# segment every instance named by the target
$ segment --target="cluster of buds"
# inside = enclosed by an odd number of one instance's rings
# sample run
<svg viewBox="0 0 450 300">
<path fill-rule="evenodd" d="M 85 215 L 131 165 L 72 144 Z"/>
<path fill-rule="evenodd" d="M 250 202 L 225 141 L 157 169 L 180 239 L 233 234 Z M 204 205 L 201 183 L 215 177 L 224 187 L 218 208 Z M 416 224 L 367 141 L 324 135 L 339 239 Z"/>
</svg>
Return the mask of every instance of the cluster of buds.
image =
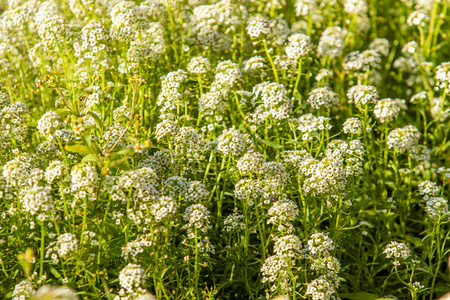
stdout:
<svg viewBox="0 0 450 300">
<path fill-rule="evenodd" d="M 42 85 L 53 88 L 56 87 L 57 83 L 57 81 L 56 77 L 52 75 L 47 74 L 41 79 L 36 79 L 36 81 L 35 82 L 37 87 L 39 87 Z M 55 73 L 54 75 L 56 75 Z"/>
</svg>

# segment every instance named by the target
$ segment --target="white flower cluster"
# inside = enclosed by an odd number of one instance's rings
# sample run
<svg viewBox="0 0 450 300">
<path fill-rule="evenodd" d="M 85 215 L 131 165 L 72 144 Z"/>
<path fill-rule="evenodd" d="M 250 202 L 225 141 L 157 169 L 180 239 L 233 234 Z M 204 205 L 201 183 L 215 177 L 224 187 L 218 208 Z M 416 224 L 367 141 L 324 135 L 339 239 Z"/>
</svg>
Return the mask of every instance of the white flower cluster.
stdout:
<svg viewBox="0 0 450 300">
<path fill-rule="evenodd" d="M 192 74 L 199 75 L 205 74 L 209 72 L 211 70 L 211 66 L 208 59 L 204 57 L 200 56 L 196 57 L 191 58 L 187 67 L 188 72 Z"/>
<path fill-rule="evenodd" d="M 120 106 L 113 111 L 113 118 L 114 122 L 119 122 L 120 124 L 121 119 L 127 120 L 127 122 L 130 118 L 130 116 L 131 112 L 129 107 L 127 106 Z"/>
<path fill-rule="evenodd" d="M 287 21 L 281 17 L 275 17 L 269 21 L 272 31 L 271 35 L 268 37 L 274 45 L 276 45 L 280 46 L 284 45 L 287 39 L 291 32 L 290 27 Z"/>
<path fill-rule="evenodd" d="M 200 45 L 204 46 L 204 48 L 208 48 L 210 47 L 215 50 L 217 51 L 223 48 L 225 43 L 223 43 L 224 41 L 221 34 L 211 25 L 207 25 L 205 26 L 199 27 L 197 30 L 197 39 Z"/>
<path fill-rule="evenodd" d="M 429 197 L 436 196 L 439 194 L 439 186 L 434 182 L 426 180 L 426 181 L 421 182 L 418 186 L 419 188 L 419 194 L 424 196 L 424 200 L 428 200 Z"/>
<path fill-rule="evenodd" d="M 162 106 L 161 111 L 162 112 L 168 111 L 176 109 L 177 105 L 181 102 L 183 95 L 181 92 L 182 84 L 188 79 L 186 71 L 180 69 L 180 70 L 168 73 L 165 77 L 162 78 L 161 83 L 161 91 L 158 97 L 158 106 Z"/>
<path fill-rule="evenodd" d="M 375 104 L 374 111 L 375 118 L 379 120 L 381 123 L 394 121 L 393 120 L 396 118 L 400 111 L 400 107 L 397 104 L 395 100 L 388 98 L 380 100 Z"/>
<path fill-rule="evenodd" d="M 320 277 L 314 280 L 309 283 L 306 292 L 306 294 L 311 296 L 313 300 L 329 300 L 336 291 L 335 286 L 335 284 L 324 276 L 320 276 Z"/>
<path fill-rule="evenodd" d="M 39 131 L 41 134 L 46 136 L 59 129 L 63 127 L 65 125 L 62 121 L 60 116 L 56 113 L 52 111 L 48 111 L 39 119 L 37 123 L 37 127 Z"/>
<path fill-rule="evenodd" d="M 280 153 L 276 158 L 281 162 L 283 162 L 287 169 L 288 168 L 298 168 L 301 166 L 302 162 L 313 157 L 311 155 L 308 151 L 304 149 L 302 150 L 285 150 L 281 152 Z"/>
<path fill-rule="evenodd" d="M 205 185 L 200 181 L 190 181 L 186 190 L 185 191 L 184 195 L 183 200 L 187 202 L 198 202 L 205 199 L 209 196 L 209 191 L 207 190 Z"/>
<path fill-rule="evenodd" d="M 435 90 L 441 90 L 444 92 L 442 93 L 450 94 L 450 62 L 444 62 L 439 65 L 436 69 L 435 76 Z"/>
<path fill-rule="evenodd" d="M 277 120 L 281 120 L 289 118 L 293 108 L 292 101 L 288 98 L 286 89 L 283 85 L 275 82 L 263 82 L 253 87 L 253 97 L 256 99 L 260 99 L 263 101 L 264 107 L 268 114 Z"/>
<path fill-rule="evenodd" d="M 434 97 L 430 99 L 430 111 L 432 118 L 441 122 L 445 122 L 450 116 L 450 106 L 448 100 L 444 100 L 444 98 L 440 96 L 441 97 Z"/>
<path fill-rule="evenodd" d="M 341 269 L 341 265 L 337 258 L 332 256 L 327 255 L 321 256 L 320 255 L 314 259 L 311 265 L 311 269 L 316 271 L 320 273 L 325 273 L 328 278 L 332 278 L 335 277 L 340 270 Z"/>
<path fill-rule="evenodd" d="M 67 29 L 65 24 L 64 19 L 56 15 L 48 16 L 40 22 L 39 21 L 38 33 L 45 50 L 48 51 L 53 50 L 57 50 L 64 47 L 63 45 Z"/>
<path fill-rule="evenodd" d="M 266 37 L 272 33 L 272 27 L 269 21 L 263 18 L 259 17 L 255 17 L 250 19 L 246 27 L 247 33 L 252 39 L 262 38 Z"/>
<path fill-rule="evenodd" d="M 255 75 L 263 75 L 262 71 L 263 71 L 266 66 L 265 64 L 266 62 L 265 58 L 257 55 L 253 56 L 247 60 L 245 60 L 242 64 L 242 68 L 245 73 Z"/>
<path fill-rule="evenodd" d="M 198 102 L 199 110 L 202 114 L 203 115 L 211 115 L 209 116 L 218 115 L 216 116 L 221 115 L 225 111 L 226 105 L 227 104 L 222 95 L 220 92 L 215 92 L 209 91 L 209 92 L 202 94 Z"/>
<path fill-rule="evenodd" d="M 211 47 L 215 50 L 225 49 L 229 45 L 228 40 L 232 38 L 231 35 L 244 26 L 248 16 L 248 12 L 245 6 L 239 3 L 234 4 L 228 1 L 221 0 L 211 4 L 207 5 L 202 2 L 201 3 L 205 5 L 194 5 L 194 8 L 192 12 L 191 22 L 192 30 L 197 36 L 198 43 L 206 47 Z"/>
<path fill-rule="evenodd" d="M 111 27 L 110 32 L 111 37 L 118 40 L 131 40 L 134 35 L 135 31 L 135 23 L 137 22 L 136 9 L 133 2 L 127 1 L 120 1 L 115 4 L 110 11 L 110 15 L 112 23 Z"/>
<path fill-rule="evenodd" d="M 97 196 L 98 180 L 99 177 L 95 167 L 87 163 L 83 162 L 74 166 L 71 171 L 71 192 L 74 196 L 75 200 L 82 199 L 88 197 L 92 201 L 96 200 Z M 76 201 L 72 204 L 75 205 Z"/>
<path fill-rule="evenodd" d="M 10 105 L 11 103 L 11 101 L 9 95 L 5 93 L 2 91 L 0 91 L 0 109 L 2 109 L 6 106 Z"/>
<path fill-rule="evenodd" d="M 239 172 L 242 176 L 248 176 L 252 174 L 258 174 L 260 171 L 263 163 L 265 162 L 264 155 L 257 152 L 253 150 L 251 150 L 246 153 L 236 162 L 236 166 Z"/>
<path fill-rule="evenodd" d="M 109 155 L 110 148 L 111 150 L 114 145 L 116 145 L 116 149 L 124 148 L 125 146 L 123 142 L 121 140 L 127 137 L 127 132 L 125 131 L 125 127 L 120 124 L 116 123 L 112 125 L 107 127 L 103 134 L 102 138 L 103 142 L 102 153 L 105 155 L 107 152 Z"/>
<path fill-rule="evenodd" d="M 272 293 L 278 289 L 286 292 L 290 291 L 291 288 L 289 284 L 289 263 L 290 259 L 284 255 L 280 255 L 276 254 L 268 257 L 264 262 L 261 268 L 262 277 L 261 282 L 263 283 L 267 282 L 274 283 L 279 283 L 277 284 L 273 284 L 270 289 Z"/>
<path fill-rule="evenodd" d="M 397 128 L 389 132 L 387 139 L 388 149 L 395 148 L 400 152 L 404 152 L 414 146 L 418 143 L 420 137 L 420 133 L 418 129 L 412 125 L 408 125 L 402 128 Z"/>
<path fill-rule="evenodd" d="M 371 103 L 375 103 L 378 99 L 379 95 L 377 90 L 374 86 L 362 85 L 355 85 L 350 88 L 347 92 L 347 98 L 349 99 L 349 103 L 355 103 L 357 107 L 363 107 L 367 104 Z"/>
<path fill-rule="evenodd" d="M 331 70 L 324 68 L 320 69 L 319 69 L 318 73 L 315 77 L 315 78 L 317 82 L 321 82 L 322 80 L 327 79 L 333 76 L 334 74 L 335 73 Z"/>
<path fill-rule="evenodd" d="M 276 238 L 274 246 L 274 250 L 275 254 L 280 255 L 284 255 L 290 258 L 291 259 L 300 259 L 303 257 L 303 253 L 302 244 L 300 240 L 297 236 L 293 235 L 288 235 Z"/>
<path fill-rule="evenodd" d="M 268 211 L 269 220 L 267 220 L 267 224 L 272 224 L 278 226 L 278 231 L 286 231 L 287 233 L 291 233 L 293 229 L 292 221 L 295 221 L 299 213 L 297 204 L 293 201 L 288 199 L 281 199 L 273 203 L 272 207 Z"/>
<path fill-rule="evenodd" d="M 241 215 L 235 208 L 235 211 L 231 214 L 226 217 L 224 221 L 224 226 L 223 230 L 227 232 L 230 232 L 236 230 L 246 230 L 246 224 L 242 221 L 244 221 L 244 215 Z"/>
<path fill-rule="evenodd" d="M 165 182 L 164 181 L 164 186 L 163 188 L 165 193 L 172 197 L 176 198 L 181 197 L 184 195 L 188 187 L 188 183 L 186 179 L 183 177 L 177 176 L 174 176 L 167 178 Z"/>
<path fill-rule="evenodd" d="M 25 154 L 21 154 L 14 159 L 7 162 L 3 165 L 3 176 L 6 180 L 8 184 L 14 187 L 19 188 L 26 186 L 27 182 L 32 166 L 32 159 L 30 155 Z"/>
<path fill-rule="evenodd" d="M 342 161 L 343 165 L 345 168 L 346 176 L 352 176 L 350 175 L 358 176 L 363 174 L 363 157 L 365 153 L 364 147 L 360 140 L 353 140 L 348 142 L 341 140 L 332 140 L 327 146 L 326 151 L 325 149 L 326 156 L 337 160 Z"/>
<path fill-rule="evenodd" d="M 307 16 L 312 13 L 316 9 L 318 5 L 316 1 L 317 0 L 296 0 L 295 5 L 296 16 Z"/>
<path fill-rule="evenodd" d="M 192 127 L 185 126 L 180 128 L 174 139 L 175 144 L 176 144 L 181 152 L 187 152 L 188 155 L 194 155 L 195 150 L 200 150 L 203 145 L 204 145 L 204 141 L 202 135 L 198 131 L 198 130 Z"/>
<path fill-rule="evenodd" d="M 93 59 L 99 56 L 103 52 L 109 51 L 108 43 L 110 42 L 109 31 L 104 27 L 100 21 L 92 20 L 82 28 L 80 41 L 76 41 L 74 44 L 75 56 L 84 58 L 85 59 Z"/>
<path fill-rule="evenodd" d="M 428 11 L 421 9 L 413 11 L 409 16 L 408 15 L 407 22 L 408 26 L 412 27 L 415 26 L 422 27 L 422 28 L 426 26 L 426 25 L 430 19 Z"/>
<path fill-rule="evenodd" d="M 306 194 L 310 193 L 314 196 L 326 196 L 328 200 L 331 196 L 333 198 L 340 197 L 346 186 L 347 182 L 346 172 L 341 160 L 331 157 L 325 157 L 319 162 L 315 162 L 311 164 L 310 160 L 305 161 L 306 166 L 305 173 L 302 167 L 300 170 L 302 176 L 306 177 L 303 183 L 303 189 Z"/>
<path fill-rule="evenodd" d="M 57 250 L 60 256 L 62 257 L 66 257 L 70 254 L 76 252 L 78 249 L 78 242 L 79 242 L 76 235 L 72 233 L 64 233 L 59 236 L 57 240 Z"/>
<path fill-rule="evenodd" d="M 126 290 L 127 292 L 132 293 L 138 288 L 142 286 L 146 277 L 145 272 L 145 271 L 139 264 L 135 264 L 129 263 L 128 265 L 121 270 L 119 276 L 119 280 L 120 286 Z"/>
<path fill-rule="evenodd" d="M 330 252 L 334 250 L 336 248 L 332 239 L 328 237 L 328 234 L 324 233 L 316 233 L 311 235 L 307 243 L 307 247 L 310 254 L 314 256 L 319 256 L 321 255 L 326 256 L 330 256 Z"/>
<path fill-rule="evenodd" d="M 12 299 L 15 300 L 23 300 L 28 299 L 28 298 L 33 296 L 36 292 L 34 289 L 32 282 L 29 280 L 24 280 L 17 284 L 16 283 L 14 290 L 12 294 Z"/>
<path fill-rule="evenodd" d="M 44 171 L 39 168 L 34 168 L 32 169 L 31 169 L 26 182 L 26 186 L 23 190 L 24 192 L 26 189 L 26 187 L 40 186 L 43 186 L 44 184 L 43 179 L 44 181 L 44 175 L 45 175 Z"/>
<path fill-rule="evenodd" d="M 312 260 L 311 269 L 316 271 L 320 276 L 309 283 L 306 294 L 311 295 L 313 299 L 319 300 L 324 299 L 331 299 L 332 295 L 339 286 L 340 280 L 337 273 L 340 271 L 340 264 L 336 257 L 331 255 L 331 251 L 335 250 L 335 246 L 333 240 L 325 233 L 316 233 L 311 235 L 307 243 L 307 249 L 310 255 L 310 260 Z"/>
<path fill-rule="evenodd" d="M 141 162 L 139 166 L 142 167 L 149 167 L 153 169 L 157 174 L 158 176 L 163 177 L 163 175 L 167 173 L 171 168 L 171 158 L 170 151 L 166 149 L 155 152 L 152 155 L 147 157 Z"/>
<path fill-rule="evenodd" d="M 366 1 L 367 0 L 345 0 L 344 3 L 344 9 L 347 14 L 351 14 L 362 15 L 367 14 L 368 10 L 369 10 L 369 6 Z"/>
<path fill-rule="evenodd" d="M 32 215 L 34 215 L 40 211 L 44 212 L 53 210 L 53 199 L 50 188 L 46 187 L 38 186 L 33 186 L 26 191 L 25 195 L 21 198 L 21 202 L 24 209 Z"/>
<path fill-rule="evenodd" d="M 210 213 L 206 207 L 201 204 L 194 204 L 188 207 L 187 207 L 183 215 L 183 219 L 188 223 L 183 226 L 183 228 L 187 228 L 192 230 L 192 228 L 196 228 L 202 232 L 207 232 L 211 228 L 210 219 Z"/>
<path fill-rule="evenodd" d="M 320 116 L 317 117 L 312 114 L 305 114 L 296 119 L 291 119 L 289 120 L 297 124 L 297 128 L 302 134 L 302 141 L 311 141 L 315 138 L 320 138 L 320 133 L 329 130 L 333 127 L 330 123 L 331 118 Z"/>
<path fill-rule="evenodd" d="M 23 143 L 29 131 L 26 123 L 29 119 L 30 113 L 27 107 L 23 102 L 19 102 L 11 103 L 7 105 L 9 99 L 2 100 L 5 105 L 3 108 L 0 104 L 0 142 L 10 142 L 12 139 L 20 143 Z M 5 95 L 3 93 L 3 98 Z"/>
<path fill-rule="evenodd" d="M 431 159 L 431 150 L 427 147 L 423 145 L 414 145 L 416 146 L 412 146 L 409 150 L 409 153 L 412 159 L 413 159 L 419 162 L 429 162 Z"/>
<path fill-rule="evenodd" d="M 319 41 L 317 52 L 320 57 L 324 57 L 328 56 L 332 59 L 341 55 L 345 46 L 345 38 L 347 34 L 347 30 L 341 28 L 341 27 L 336 26 L 326 28 L 324 31 L 323 31 Z"/>
<path fill-rule="evenodd" d="M 107 6 L 107 2 L 103 0 L 68 0 L 69 7 L 70 9 L 74 14 L 77 18 L 83 18 L 87 16 L 87 14 L 94 14 L 98 16 L 105 14 L 106 6 Z"/>
<path fill-rule="evenodd" d="M 392 258 L 393 260 L 393 265 L 398 266 L 400 265 L 400 260 L 404 260 L 408 259 L 411 255 L 411 252 L 407 245 L 403 243 L 395 242 L 397 241 L 392 241 L 386 246 L 384 251 L 382 252 L 387 255 L 385 256 L 388 258 Z"/>
<path fill-rule="evenodd" d="M 351 52 L 346 56 L 343 63 L 343 67 L 345 71 L 350 72 L 360 72 L 364 73 L 370 70 L 380 69 L 381 65 L 381 55 L 377 52 L 373 50 L 366 50 L 362 52 L 357 51 Z"/>
<path fill-rule="evenodd" d="M 248 205 L 251 206 L 254 204 L 254 200 L 256 200 L 260 198 L 263 193 L 263 190 L 261 186 L 260 182 L 252 179 L 242 179 L 237 182 L 235 186 L 234 193 L 235 197 L 241 200 L 248 200 Z"/>
<path fill-rule="evenodd" d="M 353 117 L 347 119 L 346 120 L 343 125 L 343 130 L 345 134 L 359 135 L 363 134 L 362 133 L 363 128 L 362 123 L 359 118 Z"/>
<path fill-rule="evenodd" d="M 230 60 L 228 60 L 219 62 L 216 68 L 215 73 L 215 77 L 214 81 L 211 85 L 211 92 L 218 92 L 225 97 L 229 92 L 237 87 L 243 80 L 243 76 L 238 64 L 237 64 Z"/>
<path fill-rule="evenodd" d="M 158 141 L 164 138 L 168 137 L 172 137 L 176 135 L 178 131 L 178 126 L 174 121 L 166 119 L 156 125 L 155 136 Z"/>
<path fill-rule="evenodd" d="M 313 51 L 312 50 L 313 45 L 310 38 L 311 37 L 309 37 L 303 34 L 295 33 L 288 38 L 287 43 L 285 50 L 286 54 L 290 59 L 297 60 L 301 57 L 306 55 Z"/>
<path fill-rule="evenodd" d="M 285 55 L 275 55 L 273 61 L 274 65 L 277 70 L 286 71 L 291 72 L 297 70 L 298 64 L 299 63 L 295 60 L 289 58 Z"/>
<path fill-rule="evenodd" d="M 138 169 L 128 171 L 123 173 L 120 177 L 118 183 L 124 192 L 130 192 L 134 187 L 133 194 L 133 199 L 135 203 L 149 202 L 153 200 L 160 195 L 156 188 L 159 184 L 159 179 L 156 173 L 152 168 L 148 167 L 143 167 Z"/>
<path fill-rule="evenodd" d="M 376 38 L 369 44 L 369 48 L 384 56 L 388 56 L 390 49 L 390 44 L 388 40 L 383 38 Z"/>
<path fill-rule="evenodd" d="M 250 138 L 247 134 L 242 134 L 240 131 L 233 128 L 228 129 L 224 129 L 221 135 L 217 139 L 217 151 L 221 152 L 222 154 L 227 155 L 231 154 L 235 156 L 240 156 L 245 150 L 253 147 L 253 144 Z"/>
<path fill-rule="evenodd" d="M 261 167 L 260 172 L 263 176 L 266 181 L 271 183 L 272 188 L 273 187 L 279 187 L 281 188 L 287 184 L 289 180 L 289 174 L 287 173 L 285 165 L 281 163 L 275 162 L 264 162 Z"/>
<path fill-rule="evenodd" d="M 432 220 L 437 221 L 444 218 L 449 219 L 449 217 L 448 200 L 443 197 L 431 197 L 426 203 L 425 211 L 427 212 L 428 217 Z"/>
<path fill-rule="evenodd" d="M 320 87 L 313 89 L 309 94 L 307 101 L 314 109 L 320 109 L 321 107 L 328 108 L 332 108 L 338 105 L 340 100 L 337 94 L 329 88 L 327 87 Z"/>
<path fill-rule="evenodd" d="M 209 256 L 209 253 L 215 254 L 215 248 L 213 244 L 206 238 L 202 238 L 204 239 L 199 239 L 199 240 L 196 246 L 199 252 L 200 253 L 207 257 Z"/>
<path fill-rule="evenodd" d="M 54 299 L 75 300 L 79 300 L 79 299 L 75 291 L 68 287 L 64 286 L 60 287 L 56 287 L 47 285 L 43 285 L 37 290 L 35 295 L 34 295 L 33 299 Z"/>
<path fill-rule="evenodd" d="M 152 204 L 150 208 L 150 212 L 154 217 L 157 222 L 165 221 L 175 214 L 179 206 L 175 200 L 173 198 L 165 196 L 161 196 L 156 202 Z"/>
<path fill-rule="evenodd" d="M 421 91 L 411 96 L 410 101 L 410 103 L 420 103 L 428 99 L 426 91 Z"/>
<path fill-rule="evenodd" d="M 138 63 L 148 60 L 156 61 L 165 51 L 166 47 L 166 42 L 164 36 L 164 27 L 158 22 L 145 23 L 141 23 L 141 30 L 136 31 L 135 36 L 131 42 L 130 47 L 127 52 L 127 61 L 124 61 L 119 67 L 119 72 L 124 73 L 133 73 L 138 72 Z"/>
<path fill-rule="evenodd" d="M 121 256 L 126 260 L 130 259 L 135 262 L 138 260 L 137 256 L 145 251 L 146 248 L 150 247 L 155 243 L 152 239 L 152 234 L 141 234 L 134 240 L 129 242 L 122 246 L 122 252 Z"/>
<path fill-rule="evenodd" d="M 111 95 L 107 94 L 104 93 L 100 86 L 96 85 L 94 85 L 85 89 L 85 92 L 89 94 L 88 95 L 86 100 L 86 104 L 85 104 L 87 108 L 92 108 L 92 107 L 101 103 L 101 101 L 107 98 L 111 99 Z M 85 119 L 85 126 L 90 126 L 88 127 L 96 126 L 95 120 L 89 115 L 88 115 L 84 117 Z M 102 119 L 101 113 L 100 113 L 93 111 L 92 112 L 98 115 L 100 120 Z M 89 125 L 87 124 L 90 123 Z"/>
<path fill-rule="evenodd" d="M 415 55 L 418 53 L 419 45 L 414 41 L 410 41 L 403 46 L 402 51 L 403 56 L 401 56 L 394 61 L 393 66 L 400 71 L 405 72 L 411 73 L 415 73 L 419 70 L 418 69 L 420 63 Z M 408 85 L 411 85 L 411 82 L 407 82 Z"/>
</svg>

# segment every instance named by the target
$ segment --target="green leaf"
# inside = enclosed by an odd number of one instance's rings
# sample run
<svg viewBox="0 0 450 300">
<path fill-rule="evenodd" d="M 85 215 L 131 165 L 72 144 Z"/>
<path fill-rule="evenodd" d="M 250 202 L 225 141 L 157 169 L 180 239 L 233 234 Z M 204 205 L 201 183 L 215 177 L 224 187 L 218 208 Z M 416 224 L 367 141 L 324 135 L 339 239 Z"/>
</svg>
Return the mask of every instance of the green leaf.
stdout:
<svg viewBox="0 0 450 300">
<path fill-rule="evenodd" d="M 358 292 L 360 293 L 352 293 L 340 294 L 341 297 L 344 298 L 356 300 L 376 300 L 377 298 L 377 296 L 373 294 L 362 292 Z"/>
<path fill-rule="evenodd" d="M 283 146 L 277 143 L 266 140 L 260 140 L 260 142 L 268 146 L 273 148 L 274 149 L 279 149 L 283 148 Z"/>
<path fill-rule="evenodd" d="M 103 130 L 104 126 L 103 127 L 103 122 L 99 116 L 93 112 L 92 111 L 88 111 L 87 114 L 91 116 L 95 121 L 101 130 Z"/>
<path fill-rule="evenodd" d="M 118 117 L 118 118 L 114 120 L 114 122 L 121 123 L 123 123 L 121 122 L 125 123 L 129 121 L 129 119 L 122 116 L 123 117 Z"/>
<path fill-rule="evenodd" d="M 115 167 L 123 170 L 130 170 L 131 168 L 130 164 L 129 163 L 127 159 L 126 161 L 124 161 L 116 165 Z"/>
<path fill-rule="evenodd" d="M 85 156 L 84 156 L 82 160 L 80 161 L 85 162 L 89 162 L 100 163 L 98 159 L 98 157 L 93 154 L 89 154 Z"/>
<path fill-rule="evenodd" d="M 58 279 L 61 280 L 62 278 L 62 277 L 58 271 L 52 266 L 50 264 L 50 270 L 53 275 Z"/>
<path fill-rule="evenodd" d="M 68 108 L 59 108 L 61 109 L 56 109 L 55 112 L 56 113 L 61 116 L 63 117 L 66 116 L 74 114 L 72 110 Z"/>
<path fill-rule="evenodd" d="M 115 154 L 113 158 L 117 157 L 119 158 L 123 156 L 125 156 L 131 154 L 135 152 L 134 148 L 126 148 L 122 149 L 114 153 Z"/>
<path fill-rule="evenodd" d="M 66 151 L 73 152 L 81 154 L 87 154 L 91 152 L 83 143 L 82 141 L 72 141 L 65 145 L 64 148 Z"/>
<path fill-rule="evenodd" d="M 124 160 L 119 163 L 116 162 L 120 160 L 119 159 L 115 161 L 112 161 L 110 165 L 110 166 L 116 168 L 124 170 L 130 170 L 131 168 L 130 163 L 129 165 L 128 159 L 126 160 Z"/>
</svg>

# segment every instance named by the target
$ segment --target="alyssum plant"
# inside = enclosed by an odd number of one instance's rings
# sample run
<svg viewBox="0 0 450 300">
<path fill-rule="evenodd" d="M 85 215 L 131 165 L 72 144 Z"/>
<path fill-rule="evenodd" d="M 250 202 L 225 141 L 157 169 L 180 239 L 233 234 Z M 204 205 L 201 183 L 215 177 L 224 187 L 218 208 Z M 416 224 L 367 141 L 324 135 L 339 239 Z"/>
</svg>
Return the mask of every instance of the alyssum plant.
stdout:
<svg viewBox="0 0 450 300">
<path fill-rule="evenodd" d="M 449 253 L 450 105 L 450 60 L 448 0 L 371 1 L 367 0 L 243 0 L 112 0 L 1 0 L 0 33 L 0 298 L 9 299 L 107 299 L 111 300 L 192 299 L 357 299 L 436 299 L 450 290 L 448 262 Z"/>
</svg>

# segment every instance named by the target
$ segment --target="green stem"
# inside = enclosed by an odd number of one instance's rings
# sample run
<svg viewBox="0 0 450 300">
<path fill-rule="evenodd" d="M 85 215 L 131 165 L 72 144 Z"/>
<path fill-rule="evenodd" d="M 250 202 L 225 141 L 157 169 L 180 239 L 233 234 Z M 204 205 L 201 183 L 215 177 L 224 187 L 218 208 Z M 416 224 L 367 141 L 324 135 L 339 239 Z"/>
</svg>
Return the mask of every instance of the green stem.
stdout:
<svg viewBox="0 0 450 300">
<path fill-rule="evenodd" d="M 296 80 L 294 87 L 294 94 L 298 91 L 298 87 L 300 80 L 302 72 L 302 60 L 303 59 L 299 58 L 298 63 L 298 72 Z"/>
<path fill-rule="evenodd" d="M 198 266 L 199 260 L 198 241 L 198 232 L 196 227 L 194 228 L 195 236 L 195 267 L 194 265 L 195 274 L 194 278 L 195 284 L 195 290 L 197 295 L 197 299 L 201 299 L 200 296 L 198 284 L 199 284 L 199 275 Z"/>
<path fill-rule="evenodd" d="M 264 46 L 265 52 L 267 56 L 273 71 L 275 78 L 276 82 L 279 82 L 279 79 L 276 67 L 275 66 L 271 55 L 268 48 L 266 40 L 263 40 L 263 44 Z"/>
<path fill-rule="evenodd" d="M 40 255 L 40 270 L 39 275 L 41 279 L 43 275 L 43 267 L 45 247 L 45 226 L 44 221 L 41 221 L 41 236 Z"/>
</svg>

